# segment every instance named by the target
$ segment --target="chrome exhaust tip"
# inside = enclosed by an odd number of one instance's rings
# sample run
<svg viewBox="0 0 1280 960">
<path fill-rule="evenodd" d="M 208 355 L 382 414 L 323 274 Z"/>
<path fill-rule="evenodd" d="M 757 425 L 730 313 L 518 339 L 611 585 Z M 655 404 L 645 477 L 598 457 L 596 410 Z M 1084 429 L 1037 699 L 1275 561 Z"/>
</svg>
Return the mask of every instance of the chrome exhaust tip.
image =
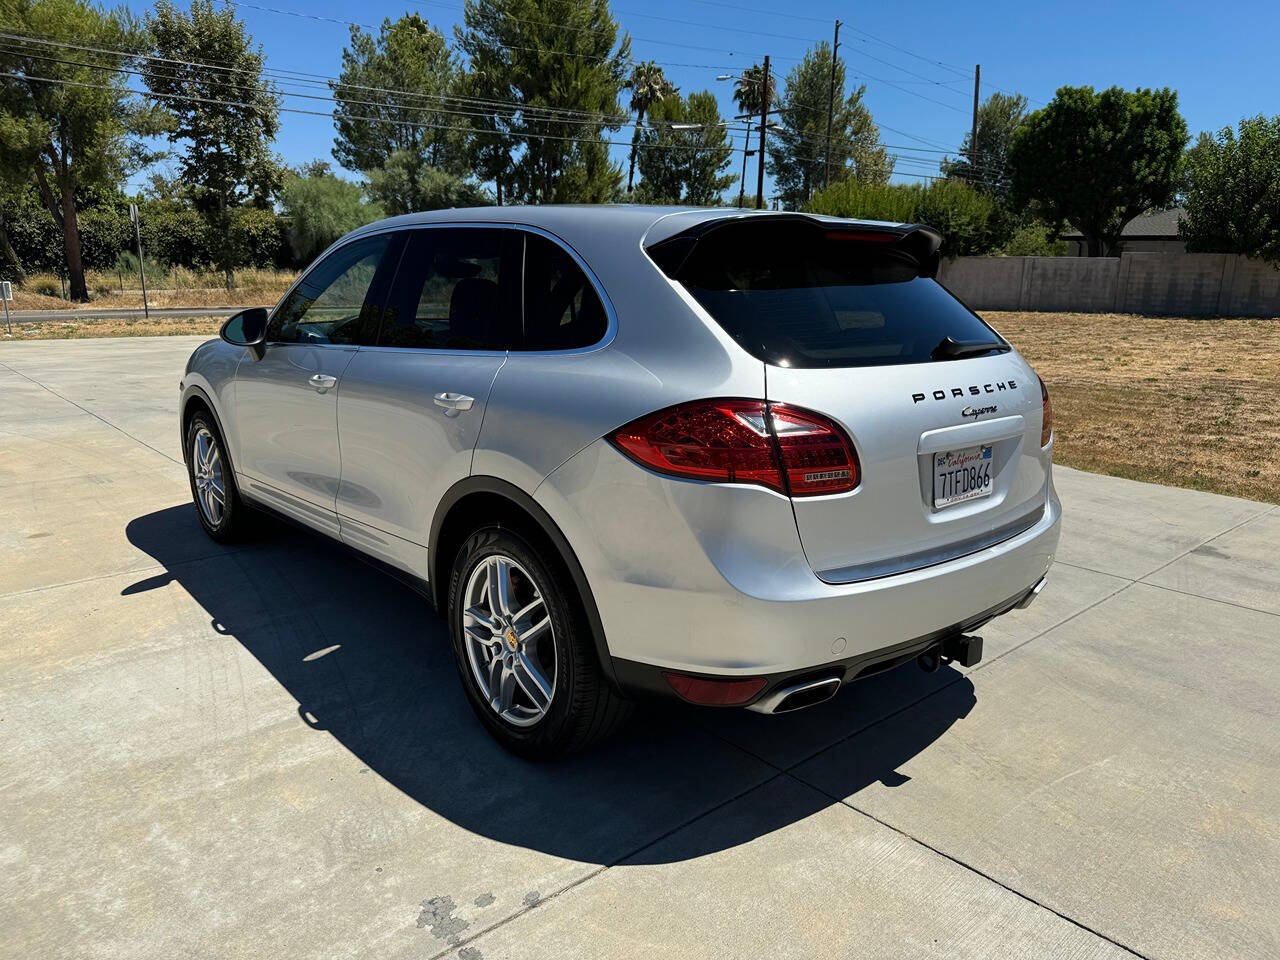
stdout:
<svg viewBox="0 0 1280 960">
<path fill-rule="evenodd" d="M 777 714 L 790 712 L 812 706 L 830 699 L 838 690 L 841 684 L 840 677 L 831 676 L 780 687 L 771 691 L 759 700 L 747 707 L 751 711 L 767 714 Z"/>
<path fill-rule="evenodd" d="M 1019 603 L 1013 608 L 1020 610 L 1028 608 L 1038 597 L 1047 582 L 1047 573 L 1027 592 Z"/>
</svg>

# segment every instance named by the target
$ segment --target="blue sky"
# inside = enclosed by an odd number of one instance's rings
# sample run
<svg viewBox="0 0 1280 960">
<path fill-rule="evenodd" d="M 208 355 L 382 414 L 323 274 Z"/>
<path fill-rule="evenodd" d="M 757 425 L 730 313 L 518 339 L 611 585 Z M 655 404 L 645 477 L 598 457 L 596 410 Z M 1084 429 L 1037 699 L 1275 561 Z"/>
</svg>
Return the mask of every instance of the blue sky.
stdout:
<svg viewBox="0 0 1280 960">
<path fill-rule="evenodd" d="M 616 0 L 611 10 L 632 37 L 635 58 L 658 60 L 683 93 L 709 88 L 719 95 L 724 116 L 732 116 L 731 83 L 715 81 L 716 75 L 747 67 L 767 53 L 783 75 L 817 39 L 830 39 L 835 17 L 842 19 L 841 48 L 851 83 L 866 83 L 866 101 L 891 152 L 899 155 L 897 181 L 919 182 L 918 174 L 935 173 L 941 149 L 956 150 L 970 123 L 973 65 L 981 62 L 983 98 L 995 89 L 1027 95 L 1033 108 L 1044 105 L 1059 85 L 1174 87 L 1191 134 L 1235 124 L 1243 116 L 1280 114 L 1280 88 L 1275 75 L 1275 40 L 1280 34 L 1280 3 L 1249 0 L 1228 4 L 1133 2 L 1050 4 L 1001 0 L 978 5 L 935 2 L 860 4 L 808 0 Z M 462 0 L 367 0 L 359 4 L 329 0 L 253 0 L 254 6 L 310 15 L 298 16 L 238 5 L 237 11 L 265 52 L 269 67 L 334 76 L 349 32 L 342 20 L 374 25 L 414 10 L 450 35 L 462 16 Z M 290 164 L 330 157 L 333 129 L 329 118 L 283 113 L 277 149 Z M 286 98 L 284 105 L 324 110 L 324 103 Z M 139 13 L 148 7 L 135 1 L 129 5 Z M 629 141 L 626 128 L 612 137 Z"/>
</svg>

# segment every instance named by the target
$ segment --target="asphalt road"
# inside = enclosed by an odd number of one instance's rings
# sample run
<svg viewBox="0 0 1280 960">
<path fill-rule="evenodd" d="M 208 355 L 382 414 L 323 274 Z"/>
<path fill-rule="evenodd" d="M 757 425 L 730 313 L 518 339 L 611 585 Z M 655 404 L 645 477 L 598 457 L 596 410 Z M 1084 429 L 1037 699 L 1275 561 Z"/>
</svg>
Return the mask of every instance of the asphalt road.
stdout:
<svg viewBox="0 0 1280 960">
<path fill-rule="evenodd" d="M 1280 510 L 1270 505 L 1062 470 L 1056 476 L 1066 512 L 1060 558 L 1038 603 L 984 628 L 986 659 L 974 669 L 922 673 L 912 665 L 856 683 L 831 702 L 787 717 L 650 707 L 605 748 L 562 764 L 535 767 L 506 756 L 483 732 L 463 700 L 441 624 L 421 598 L 314 536 L 270 525 L 249 545 L 220 547 L 200 533 L 180 461 L 175 412 L 177 375 L 198 337 L 0 343 L 0 931 L 0 956 L 15 957 L 723 958 L 1277 958 L 1280 948 Z"/>
<path fill-rule="evenodd" d="M 143 308 L 85 308 L 64 310 L 35 310 L 11 311 L 10 315 L 14 323 L 24 323 L 54 321 L 64 321 L 88 318 L 143 318 L 144 312 Z M 217 307 L 191 308 L 184 307 L 151 308 L 149 312 L 151 317 L 168 317 L 172 318 L 214 316 L 229 316 L 245 307 Z"/>
</svg>

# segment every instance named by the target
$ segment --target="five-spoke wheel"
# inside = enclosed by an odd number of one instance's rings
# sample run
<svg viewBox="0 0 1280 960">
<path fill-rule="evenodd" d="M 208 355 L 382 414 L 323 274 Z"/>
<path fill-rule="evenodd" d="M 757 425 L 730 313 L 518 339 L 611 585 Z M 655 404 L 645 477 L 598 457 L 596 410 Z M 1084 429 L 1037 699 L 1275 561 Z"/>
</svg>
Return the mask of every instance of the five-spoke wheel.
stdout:
<svg viewBox="0 0 1280 960">
<path fill-rule="evenodd" d="M 511 557 L 494 554 L 477 564 L 471 572 L 465 589 L 463 624 L 468 660 L 476 682 L 489 705 L 501 718 L 517 726 L 530 726 L 546 715 L 556 691 L 557 661 L 554 631 L 543 595 L 530 573 Z"/>
<path fill-rule="evenodd" d="M 224 439 L 212 415 L 202 409 L 192 413 L 187 427 L 185 449 L 191 490 L 201 524 L 208 535 L 219 542 L 234 541 L 246 533 L 249 520 L 248 512 L 241 501 Z"/>
<path fill-rule="evenodd" d="M 213 527 L 219 527 L 226 513 L 227 493 L 222 457 L 216 440 L 208 427 L 202 426 L 195 431 L 190 453 L 192 474 L 196 492 L 196 502 L 205 519 Z"/>
<path fill-rule="evenodd" d="M 531 759 L 546 759 L 579 749 L 605 736 L 626 718 L 630 705 L 604 675 L 584 602 L 564 561 L 552 545 L 533 532 L 493 524 L 476 528 L 456 549 L 449 582 L 448 617 L 459 673 L 471 704 L 483 724 L 507 749 Z"/>
</svg>

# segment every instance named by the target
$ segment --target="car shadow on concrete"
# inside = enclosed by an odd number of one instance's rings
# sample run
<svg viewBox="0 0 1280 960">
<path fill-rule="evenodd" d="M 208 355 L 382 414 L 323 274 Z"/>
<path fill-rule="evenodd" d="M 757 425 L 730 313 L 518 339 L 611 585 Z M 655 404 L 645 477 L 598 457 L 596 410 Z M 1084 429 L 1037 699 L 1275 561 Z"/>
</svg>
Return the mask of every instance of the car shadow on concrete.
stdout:
<svg viewBox="0 0 1280 960">
<path fill-rule="evenodd" d="M 328 539 L 268 519 L 254 542 L 193 559 L 192 541 L 207 543 L 190 504 L 143 515 L 127 523 L 127 539 L 166 568 L 123 589 L 125 597 L 176 582 L 206 610 L 214 629 L 244 646 L 296 700 L 299 722 L 333 738 L 374 772 L 417 802 L 465 829 L 498 841 L 584 862 L 670 862 L 738 845 L 798 821 L 875 781 L 893 786 L 903 781 L 896 769 L 932 743 L 975 704 L 972 684 L 948 668 L 926 675 L 912 664 L 860 682 L 825 704 L 789 716 L 765 717 L 740 711 L 704 711 L 669 703 L 645 703 L 618 736 L 589 752 L 552 764 L 532 764 L 507 754 L 484 732 L 463 695 L 443 623 L 424 597 L 362 562 Z M 780 774 L 780 769 L 874 723 L 847 769 L 828 772 L 827 793 L 791 791 L 802 799 L 783 807 L 763 805 L 719 822 L 713 831 L 671 831 Z M 928 695 L 929 710 L 894 713 Z"/>
</svg>

